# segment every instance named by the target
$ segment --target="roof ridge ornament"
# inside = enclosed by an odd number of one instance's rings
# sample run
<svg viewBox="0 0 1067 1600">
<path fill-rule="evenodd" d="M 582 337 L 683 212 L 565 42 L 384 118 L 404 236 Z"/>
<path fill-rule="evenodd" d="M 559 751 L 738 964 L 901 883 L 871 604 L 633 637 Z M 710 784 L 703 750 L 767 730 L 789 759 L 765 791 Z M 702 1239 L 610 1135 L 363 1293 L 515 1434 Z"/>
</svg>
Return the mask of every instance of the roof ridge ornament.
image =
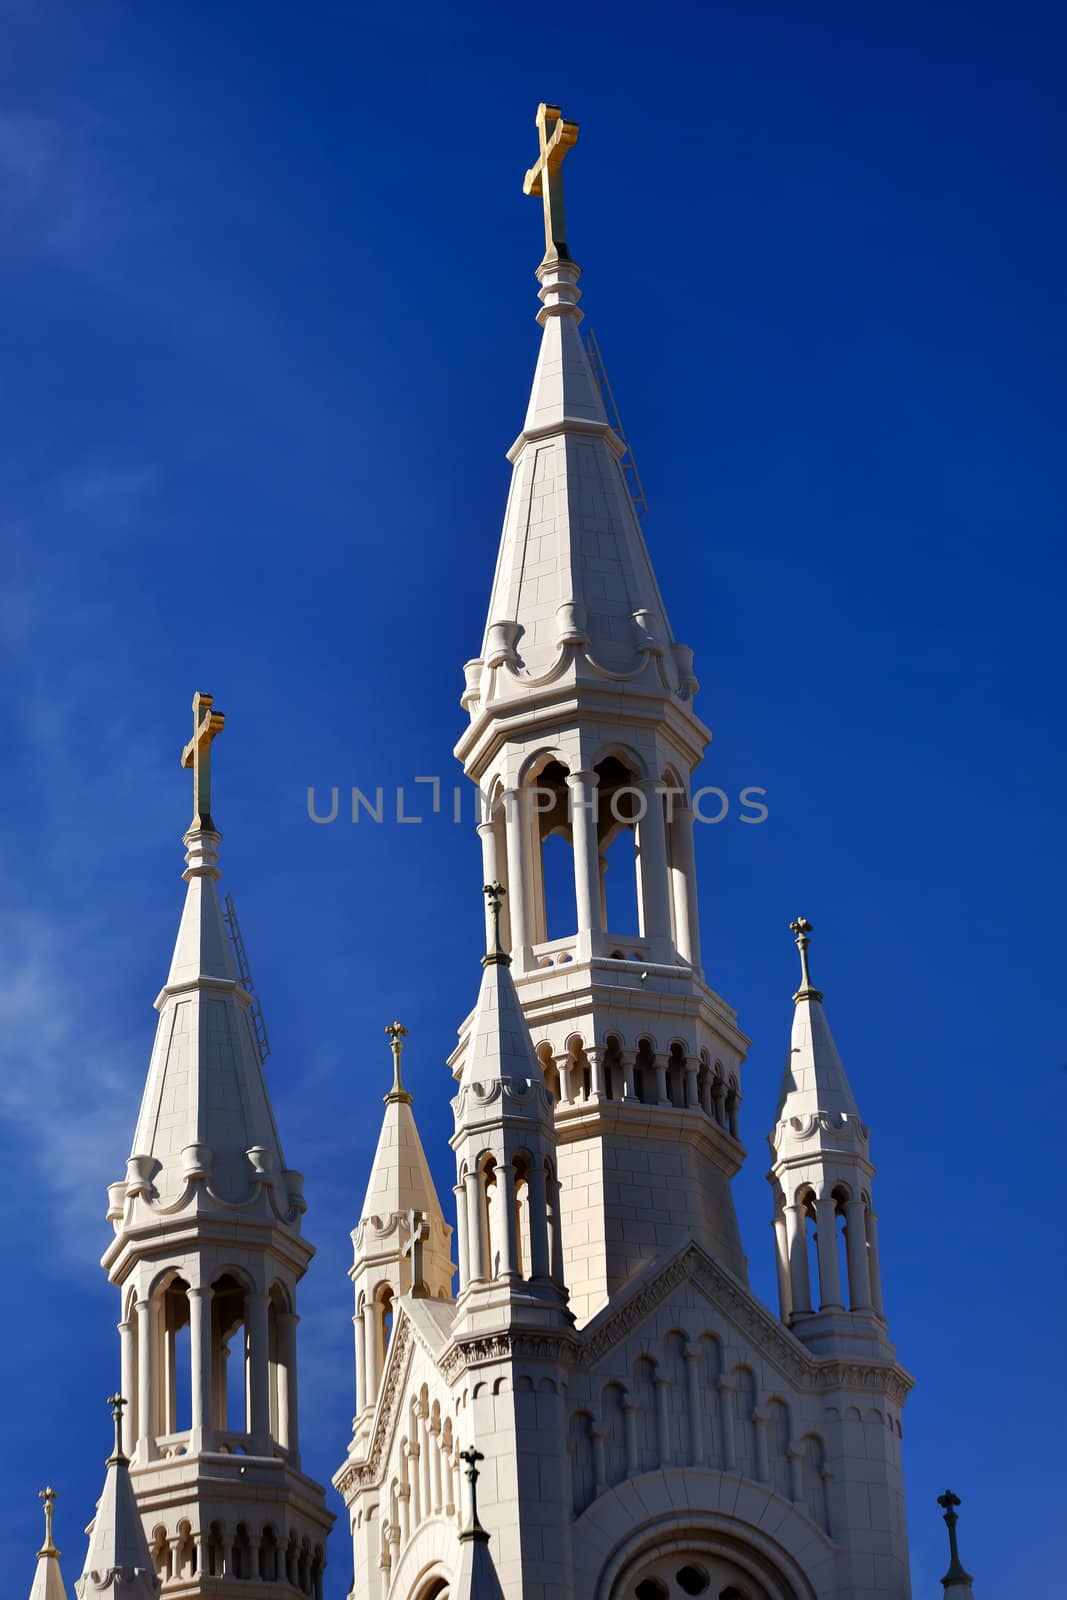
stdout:
<svg viewBox="0 0 1067 1600">
<path fill-rule="evenodd" d="M 107 1403 L 112 1412 L 115 1432 L 114 1447 L 112 1455 L 107 1462 L 108 1466 L 123 1463 L 128 1460 L 123 1450 L 122 1439 L 123 1415 L 128 1403 L 122 1395 L 117 1393 L 108 1398 Z"/>
<path fill-rule="evenodd" d="M 53 1530 L 53 1519 L 55 1502 L 58 1497 L 57 1492 L 52 1486 L 48 1485 L 39 1492 L 39 1497 L 43 1504 L 45 1523 L 45 1536 L 43 1544 L 37 1554 L 38 1558 L 59 1558 L 61 1554 L 54 1543 Z"/>
<path fill-rule="evenodd" d="M 401 1066 L 405 1040 L 408 1034 L 407 1027 L 395 1020 L 384 1028 L 389 1037 L 394 1067 L 393 1082 L 389 1092 L 384 1098 L 386 1104 L 412 1104 L 413 1098 L 403 1084 Z"/>
<path fill-rule="evenodd" d="M 484 885 L 483 890 L 488 902 L 492 925 L 492 946 L 482 958 L 483 967 L 494 965 L 511 966 L 511 957 L 503 949 L 500 932 L 500 920 L 506 889 L 498 882 Z"/>
<path fill-rule="evenodd" d="M 822 992 L 815 988 L 811 981 L 807 953 L 813 926 L 806 918 L 801 916 L 791 922 L 789 926 L 795 937 L 795 942 L 800 954 L 802 979 L 800 987 L 793 997 L 794 1001 L 807 1000 L 822 1001 L 824 997 Z"/>
<path fill-rule="evenodd" d="M 565 120 L 559 107 L 542 102 L 538 106 L 536 116 L 540 148 L 538 160 L 524 175 L 523 194 L 542 197 L 543 204 L 546 248 L 542 264 L 571 259 L 567 243 L 562 174 L 562 164 L 567 152 L 578 140 L 579 124 Z"/>
<path fill-rule="evenodd" d="M 213 695 L 197 691 L 193 697 L 193 737 L 182 750 L 181 763 L 183 769 L 193 769 L 193 817 L 189 831 L 199 830 L 217 832 L 211 816 L 211 786 L 210 753 L 212 742 L 223 729 L 225 718 L 224 713 L 213 710 Z"/>
</svg>

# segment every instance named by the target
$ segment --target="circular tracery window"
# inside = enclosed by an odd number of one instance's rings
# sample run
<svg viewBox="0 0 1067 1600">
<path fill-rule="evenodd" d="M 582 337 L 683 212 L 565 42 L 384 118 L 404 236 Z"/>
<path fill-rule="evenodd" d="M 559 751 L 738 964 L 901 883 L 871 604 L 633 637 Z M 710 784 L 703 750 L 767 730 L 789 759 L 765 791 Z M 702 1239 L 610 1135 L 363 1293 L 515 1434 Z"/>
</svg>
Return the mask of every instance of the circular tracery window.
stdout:
<svg viewBox="0 0 1067 1600">
<path fill-rule="evenodd" d="M 681 1600 L 690 1596 L 701 1596 L 708 1600 L 767 1600 L 766 1591 L 730 1561 L 704 1554 L 688 1556 L 683 1550 L 650 1559 L 641 1569 L 630 1592 L 635 1600 Z"/>
</svg>

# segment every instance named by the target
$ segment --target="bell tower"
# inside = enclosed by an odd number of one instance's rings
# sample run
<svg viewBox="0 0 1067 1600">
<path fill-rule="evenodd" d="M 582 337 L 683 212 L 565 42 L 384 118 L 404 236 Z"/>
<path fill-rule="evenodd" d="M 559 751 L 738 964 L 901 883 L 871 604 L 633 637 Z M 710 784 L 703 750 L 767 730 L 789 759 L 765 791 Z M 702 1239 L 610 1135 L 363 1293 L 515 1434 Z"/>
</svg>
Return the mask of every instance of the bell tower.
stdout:
<svg viewBox="0 0 1067 1600">
<path fill-rule="evenodd" d="M 129 1459 L 129 1478 L 158 1576 L 185 1580 L 184 1595 L 214 1594 L 216 1578 L 264 1580 L 286 1595 L 320 1593 L 327 1535 L 333 1522 L 321 1488 L 301 1471 L 297 1403 L 297 1290 L 314 1250 L 302 1234 L 302 1176 L 286 1165 L 251 1020 L 252 997 L 240 979 L 218 895 L 220 835 L 211 816 L 210 779 L 212 745 L 225 720 L 208 695 L 195 695 L 193 737 L 181 757 L 194 774 L 194 816 L 184 837 L 186 897 L 169 973 L 155 1004 L 160 1019 L 124 1179 L 110 1185 L 108 1217 L 116 1234 L 102 1262 L 120 1296 L 122 1394 L 129 1399 L 115 1456 Z"/>
<path fill-rule="evenodd" d="M 471 721 L 455 752 L 480 791 L 484 881 L 506 888 L 504 932 L 515 987 L 555 1103 L 566 1280 L 579 1324 L 595 1313 L 630 1276 L 666 1247 L 692 1236 L 742 1279 L 747 1274 L 729 1185 L 745 1154 L 739 1138 L 740 1068 L 747 1046 L 733 1010 L 707 984 L 702 971 L 691 780 L 712 735 L 694 711 L 693 652 L 674 638 L 621 463 L 626 447 L 611 424 L 580 333 L 580 268 L 569 255 L 563 202 L 562 161 L 579 133 L 555 106 L 541 105 L 537 115 L 541 152 L 523 187 L 544 201 L 546 248 L 539 268 L 541 345 L 524 425 L 509 453 L 513 471 L 481 652 L 465 666 L 464 704 Z M 469 1022 L 451 1065 L 462 1078 Z"/>
</svg>

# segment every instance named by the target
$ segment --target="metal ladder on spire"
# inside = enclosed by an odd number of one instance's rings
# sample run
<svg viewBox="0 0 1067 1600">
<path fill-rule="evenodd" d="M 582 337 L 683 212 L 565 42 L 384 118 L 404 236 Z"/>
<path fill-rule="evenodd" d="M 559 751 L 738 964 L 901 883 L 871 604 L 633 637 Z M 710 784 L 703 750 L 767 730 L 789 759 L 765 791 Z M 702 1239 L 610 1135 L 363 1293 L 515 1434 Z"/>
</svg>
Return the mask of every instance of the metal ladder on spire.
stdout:
<svg viewBox="0 0 1067 1600">
<path fill-rule="evenodd" d="M 620 463 L 631 497 L 639 515 L 644 515 L 648 510 L 647 501 L 632 449 L 628 443 L 597 339 L 592 328 L 588 326 L 584 336 L 584 344 L 594 376 L 598 385 L 611 426 L 622 441 L 625 447 Z"/>
<path fill-rule="evenodd" d="M 232 894 L 226 894 L 224 917 L 230 938 L 241 983 L 251 998 L 251 1006 L 246 1016 L 253 1045 L 262 1066 L 271 1053 L 261 1002 L 254 989 L 254 984 Z"/>
</svg>

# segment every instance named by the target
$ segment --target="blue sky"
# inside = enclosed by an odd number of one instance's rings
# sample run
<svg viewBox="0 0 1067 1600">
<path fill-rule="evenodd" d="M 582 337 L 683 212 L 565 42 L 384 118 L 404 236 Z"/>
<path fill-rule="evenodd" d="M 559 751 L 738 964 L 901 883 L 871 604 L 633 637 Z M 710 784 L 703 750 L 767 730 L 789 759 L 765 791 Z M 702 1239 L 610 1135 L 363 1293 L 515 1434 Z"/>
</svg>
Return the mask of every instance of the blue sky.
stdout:
<svg viewBox="0 0 1067 1600">
<path fill-rule="evenodd" d="M 68 1586 L 78 1574 L 110 1432 L 103 1400 L 117 1382 L 116 1302 L 99 1269 L 106 1184 L 122 1173 L 178 913 L 188 782 L 177 766 L 193 688 L 210 689 L 229 718 L 216 758 L 215 818 L 275 1049 L 267 1071 L 290 1161 L 308 1174 L 308 1234 L 319 1246 L 301 1306 L 305 1464 L 327 1480 L 346 1447 L 352 1408 L 348 1253 L 390 1071 L 383 1025 L 397 1014 L 409 1025 L 408 1074 L 439 1187 L 450 1190 L 447 1056 L 480 976 L 480 858 L 473 830 L 440 816 L 407 827 L 309 823 L 306 787 L 412 785 L 417 774 L 455 781 L 462 662 L 478 651 L 514 439 L 535 357 L 540 210 L 520 193 L 539 98 L 556 99 L 583 127 L 567 169 L 570 231 L 584 292 L 651 502 L 645 530 L 677 635 L 693 644 L 713 743 L 703 782 L 768 789 L 769 821 L 699 830 L 707 975 L 753 1036 L 742 1124 L 751 1157 L 735 1186 L 755 1287 L 773 1297 L 770 1196 L 762 1175 L 797 973 L 787 922 L 802 911 L 817 927 L 811 960 L 873 1140 L 890 1329 L 917 1385 L 906 1409 L 906 1464 L 915 1595 L 936 1595 L 947 1555 L 935 1497 L 948 1483 L 962 1496 L 962 1554 L 981 1587 L 1050 1592 L 1058 1576 L 1063 1386 L 1060 1153 L 1067 1061 L 1061 1010 L 1064 404 L 1063 13 L 1047 5 L 581 6 L 539 14 L 491 7 L 72 4 L 3 0 L 0 69 L 0 514 L 5 705 L 0 1130 L 10 1228 L 3 1501 L 27 1589 L 40 1533 L 37 1487 L 55 1481 Z M 327 1594 L 341 1600 L 352 1570 L 343 1532 L 334 1536 Z"/>
</svg>

